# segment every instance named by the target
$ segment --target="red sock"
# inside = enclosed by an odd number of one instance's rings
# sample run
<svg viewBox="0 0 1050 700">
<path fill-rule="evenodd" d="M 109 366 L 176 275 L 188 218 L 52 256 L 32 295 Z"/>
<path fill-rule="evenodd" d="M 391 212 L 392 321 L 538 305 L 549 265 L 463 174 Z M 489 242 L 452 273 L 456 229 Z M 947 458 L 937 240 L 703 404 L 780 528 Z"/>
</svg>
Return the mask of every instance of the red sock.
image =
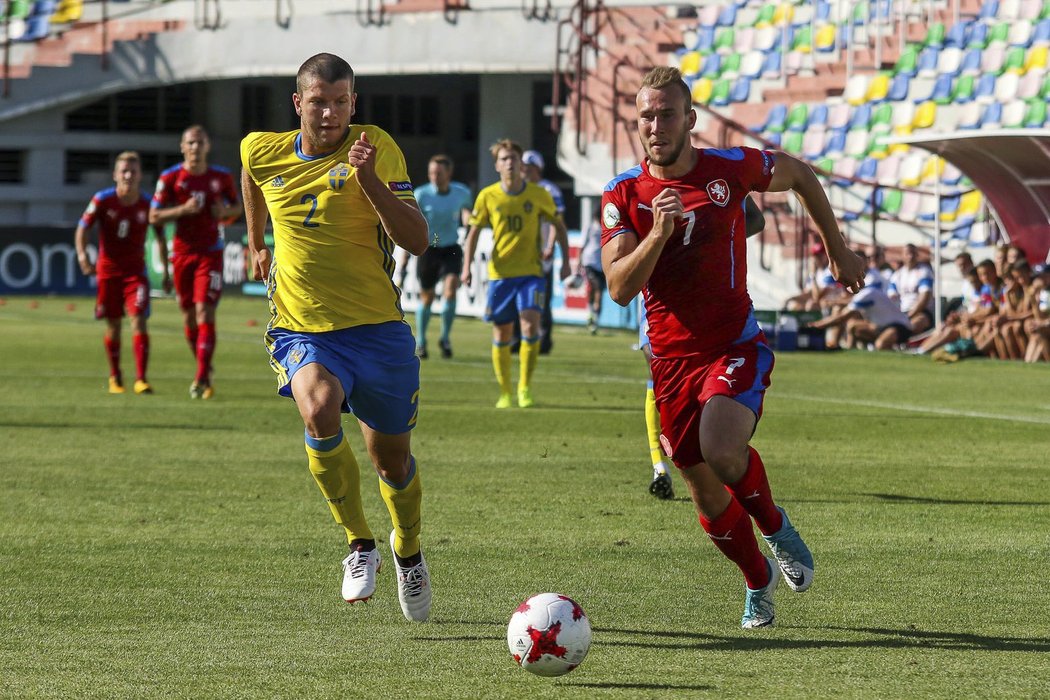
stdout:
<svg viewBox="0 0 1050 700">
<path fill-rule="evenodd" d="M 199 330 L 196 356 L 197 358 L 197 372 L 195 381 L 200 384 L 208 384 L 210 380 L 210 374 L 211 360 L 214 352 L 215 340 L 215 326 L 211 323 L 205 323 L 198 326 Z"/>
<path fill-rule="evenodd" d="M 118 381 L 122 381 L 120 369 L 120 357 L 121 349 L 119 340 L 115 339 L 108 335 L 104 335 L 104 344 L 110 368 L 110 375 L 117 378 Z"/>
<path fill-rule="evenodd" d="M 732 485 L 726 485 L 726 488 L 751 516 L 761 532 L 765 535 L 771 535 L 777 532 L 782 524 L 782 516 L 775 506 L 762 460 L 756 450 L 749 446 L 749 458 L 748 467 L 743 477 Z"/>
<path fill-rule="evenodd" d="M 754 590 L 765 587 L 769 582 L 770 573 L 766 559 L 759 550 L 749 515 L 735 499 L 731 499 L 729 505 L 724 512 L 713 520 L 708 520 L 701 515 L 699 519 L 701 525 L 714 544 L 723 554 L 737 565 L 743 573 L 748 587 Z"/>
<path fill-rule="evenodd" d="M 148 361 L 149 345 L 149 335 L 145 333 L 133 335 L 133 346 L 136 363 L 137 373 L 137 379 L 145 381 Z"/>
<path fill-rule="evenodd" d="M 192 353 L 196 356 L 198 351 L 197 347 L 198 345 L 198 340 L 199 330 L 197 325 L 190 326 L 184 326 L 184 333 Z"/>
</svg>

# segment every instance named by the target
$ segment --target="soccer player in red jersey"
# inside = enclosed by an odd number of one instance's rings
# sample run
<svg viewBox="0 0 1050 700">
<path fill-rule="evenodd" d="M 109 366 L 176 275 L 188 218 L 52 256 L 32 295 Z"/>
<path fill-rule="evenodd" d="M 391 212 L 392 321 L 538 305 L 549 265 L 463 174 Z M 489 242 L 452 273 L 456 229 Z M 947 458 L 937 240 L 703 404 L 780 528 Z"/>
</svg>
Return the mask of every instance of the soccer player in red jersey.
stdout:
<svg viewBox="0 0 1050 700">
<path fill-rule="evenodd" d="M 692 148 L 688 137 L 696 121 L 688 88 L 675 68 L 659 67 L 646 74 L 636 98 L 638 135 L 648 157 L 639 165 L 617 176 L 606 186 L 602 203 L 602 261 L 612 298 L 624 306 L 642 291 L 648 319 L 655 395 L 662 425 L 661 443 L 679 469 L 693 499 L 701 524 L 715 545 L 742 570 L 747 584 L 743 628 L 764 627 L 774 622 L 773 592 L 782 574 L 793 591 L 804 592 L 813 582 L 812 554 L 772 496 L 761 458 L 749 442 L 757 424 L 774 359 L 754 316 L 746 284 L 745 196 L 751 191 L 794 191 L 809 211 L 829 255 L 834 276 L 853 294 L 862 287 L 866 263 L 846 246 L 824 191 L 809 166 L 787 154 L 740 147 L 726 150 Z M 770 559 L 761 554 L 752 526 L 754 520 L 775 557 Z"/>
<path fill-rule="evenodd" d="M 135 151 L 124 151 L 116 157 L 113 176 L 116 186 L 97 192 L 92 198 L 80 220 L 74 236 L 79 265 L 86 276 L 98 275 L 96 318 L 105 319 L 107 324 L 104 342 L 110 366 L 109 393 L 125 393 L 120 363 L 122 317 L 126 311 L 131 323 L 137 372 L 134 387 L 135 394 L 153 394 L 146 377 L 149 349 L 147 322 L 150 308 L 149 285 L 146 268 L 145 253 L 146 234 L 149 224 L 150 198 L 140 190 L 142 174 L 140 157 Z M 156 231 L 160 261 L 164 270 L 163 283 L 166 291 L 170 291 L 171 281 L 167 271 L 167 246 L 162 231 Z M 97 261 L 93 264 L 87 253 L 88 233 L 97 224 L 99 228 L 99 243 Z"/>
<path fill-rule="evenodd" d="M 183 131 L 180 148 L 184 158 L 183 162 L 164 171 L 159 177 L 151 205 L 150 222 L 158 228 L 174 220 L 173 263 L 175 290 L 184 319 L 185 335 L 197 362 L 197 371 L 190 389 L 190 397 L 208 399 L 214 395 L 211 380 L 211 363 L 215 347 L 215 310 L 222 293 L 223 279 L 223 241 L 220 234 L 220 225 L 239 217 L 242 209 L 234 179 L 229 170 L 207 163 L 210 141 L 204 128 L 196 124 Z"/>
</svg>

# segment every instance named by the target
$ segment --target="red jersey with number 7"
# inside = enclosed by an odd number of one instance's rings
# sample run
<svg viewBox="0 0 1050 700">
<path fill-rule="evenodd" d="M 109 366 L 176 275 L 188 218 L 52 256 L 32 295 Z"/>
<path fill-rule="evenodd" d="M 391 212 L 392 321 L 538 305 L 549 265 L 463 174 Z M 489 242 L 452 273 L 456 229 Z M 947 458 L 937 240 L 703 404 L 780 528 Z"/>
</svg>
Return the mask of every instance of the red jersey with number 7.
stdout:
<svg viewBox="0 0 1050 700">
<path fill-rule="evenodd" d="M 181 164 L 167 169 L 159 176 L 151 207 L 156 208 L 169 208 L 183 204 L 194 197 L 203 205 L 197 213 L 181 217 L 176 220 L 173 247 L 173 254 L 203 253 L 223 249 L 223 243 L 219 235 L 219 221 L 212 214 L 212 207 L 217 204 L 231 204 L 238 201 L 238 193 L 230 170 L 217 166 L 209 166 L 203 174 L 194 175 Z"/>
<path fill-rule="evenodd" d="M 655 357 L 678 357 L 709 354 L 754 337 L 760 330 L 753 317 L 751 300 L 747 291 L 745 196 L 750 192 L 768 189 L 774 166 L 773 153 L 744 147 L 725 150 L 696 148 L 697 160 L 694 168 L 680 179 L 658 180 L 649 171 L 647 160 L 616 177 L 606 185 L 602 200 L 602 246 L 621 234 L 634 234 L 642 242 L 653 227 L 652 201 L 665 187 L 679 191 L 686 216 L 678 220 L 643 291 L 652 351 Z"/>
</svg>

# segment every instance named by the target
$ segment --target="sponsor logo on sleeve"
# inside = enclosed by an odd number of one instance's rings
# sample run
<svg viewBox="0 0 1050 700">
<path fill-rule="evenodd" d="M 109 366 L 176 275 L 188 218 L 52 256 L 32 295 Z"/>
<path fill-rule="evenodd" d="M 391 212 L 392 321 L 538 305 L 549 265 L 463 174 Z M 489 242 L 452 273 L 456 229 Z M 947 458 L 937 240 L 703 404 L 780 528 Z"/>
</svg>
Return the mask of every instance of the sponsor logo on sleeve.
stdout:
<svg viewBox="0 0 1050 700">
<path fill-rule="evenodd" d="M 602 220 L 605 227 L 610 229 L 613 228 L 619 224 L 621 220 L 620 212 L 614 203 L 608 202 L 604 207 L 602 213 Z"/>
<path fill-rule="evenodd" d="M 389 189 L 393 192 L 397 193 L 404 192 L 411 192 L 413 188 L 411 183 L 407 181 L 403 181 L 399 182 L 388 182 Z"/>
</svg>

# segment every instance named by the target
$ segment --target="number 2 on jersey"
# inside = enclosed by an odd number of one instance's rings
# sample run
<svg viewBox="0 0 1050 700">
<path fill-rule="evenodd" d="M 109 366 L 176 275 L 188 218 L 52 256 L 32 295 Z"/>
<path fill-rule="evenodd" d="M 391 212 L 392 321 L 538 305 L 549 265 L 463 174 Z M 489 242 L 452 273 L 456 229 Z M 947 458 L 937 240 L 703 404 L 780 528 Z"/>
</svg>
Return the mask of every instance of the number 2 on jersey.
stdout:
<svg viewBox="0 0 1050 700">
<path fill-rule="evenodd" d="M 319 227 L 319 224 L 311 221 L 316 211 L 318 202 L 317 196 L 310 194 L 304 194 L 300 201 L 300 204 L 305 204 L 309 202 L 311 206 L 309 213 L 304 217 L 303 226 L 307 228 Z"/>
</svg>

